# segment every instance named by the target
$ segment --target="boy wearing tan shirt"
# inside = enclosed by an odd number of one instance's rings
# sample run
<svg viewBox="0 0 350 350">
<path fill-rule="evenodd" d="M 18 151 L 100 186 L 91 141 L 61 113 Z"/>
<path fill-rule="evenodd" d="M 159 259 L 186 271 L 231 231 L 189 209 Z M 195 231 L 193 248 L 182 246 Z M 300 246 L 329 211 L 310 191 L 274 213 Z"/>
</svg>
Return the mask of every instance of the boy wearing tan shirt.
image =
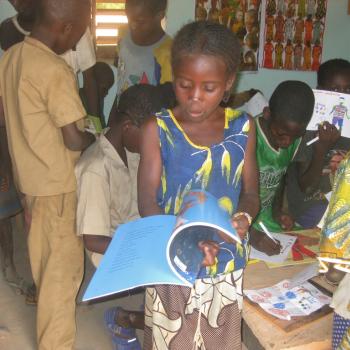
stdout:
<svg viewBox="0 0 350 350">
<path fill-rule="evenodd" d="M 25 200 L 32 217 L 32 221 L 28 239 L 29 253 L 33 277 L 38 290 L 37 331 L 38 348 L 42 350 L 51 349 L 64 350 L 73 348 L 75 336 L 75 300 L 83 275 L 83 249 L 81 240 L 77 236 L 75 230 L 76 204 L 76 180 L 74 174 L 74 166 L 81 150 L 85 149 L 95 139 L 92 135 L 79 130 L 76 123 L 84 118 L 86 114 L 79 97 L 73 72 L 59 55 L 74 47 L 86 29 L 90 16 L 90 4 L 88 0 L 48 0 L 39 3 L 38 18 L 30 36 L 7 51 L 0 60 L 0 121 L 6 128 L 14 173 L 19 189 L 25 196 Z"/>
</svg>

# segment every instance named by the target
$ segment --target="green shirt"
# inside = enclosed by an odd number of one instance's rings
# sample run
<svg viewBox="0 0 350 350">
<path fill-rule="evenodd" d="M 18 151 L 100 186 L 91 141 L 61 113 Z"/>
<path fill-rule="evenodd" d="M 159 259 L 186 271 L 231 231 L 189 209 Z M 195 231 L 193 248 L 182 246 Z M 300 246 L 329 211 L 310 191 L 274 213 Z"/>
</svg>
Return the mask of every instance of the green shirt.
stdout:
<svg viewBox="0 0 350 350">
<path fill-rule="evenodd" d="M 257 163 L 259 171 L 259 187 L 260 211 L 254 222 L 253 227 L 261 231 L 261 229 L 258 223 L 262 221 L 269 230 L 273 232 L 278 232 L 282 231 L 281 226 L 273 219 L 272 212 L 272 206 L 276 193 L 289 165 L 292 161 L 297 151 L 301 141 L 301 138 L 296 139 L 288 148 L 276 150 L 271 146 L 260 125 L 260 116 L 256 120 L 257 139 L 256 150 Z"/>
</svg>

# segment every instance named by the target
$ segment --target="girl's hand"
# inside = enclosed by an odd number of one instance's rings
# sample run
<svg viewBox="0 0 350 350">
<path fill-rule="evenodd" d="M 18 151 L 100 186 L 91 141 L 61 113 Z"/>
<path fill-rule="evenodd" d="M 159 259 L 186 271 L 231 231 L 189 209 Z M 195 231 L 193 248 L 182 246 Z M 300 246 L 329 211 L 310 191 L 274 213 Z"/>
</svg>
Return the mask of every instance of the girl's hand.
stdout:
<svg viewBox="0 0 350 350">
<path fill-rule="evenodd" d="M 236 216 L 232 218 L 231 222 L 233 227 L 236 231 L 241 239 L 244 239 L 249 229 L 250 225 L 248 218 L 245 215 L 241 214 L 243 215 Z"/>
</svg>

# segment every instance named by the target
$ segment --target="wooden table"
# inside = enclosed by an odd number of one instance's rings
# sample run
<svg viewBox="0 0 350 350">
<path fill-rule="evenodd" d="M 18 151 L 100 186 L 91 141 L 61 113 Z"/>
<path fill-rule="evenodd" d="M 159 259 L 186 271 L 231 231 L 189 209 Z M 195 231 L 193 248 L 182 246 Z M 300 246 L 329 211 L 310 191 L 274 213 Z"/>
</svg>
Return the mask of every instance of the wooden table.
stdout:
<svg viewBox="0 0 350 350">
<path fill-rule="evenodd" d="M 243 342 L 249 350 L 271 349 L 276 350 L 281 350 L 285 349 L 294 350 L 327 350 L 331 349 L 332 318 L 332 312 L 317 319 L 298 326 L 298 328 L 287 332 L 274 323 L 274 318 L 263 312 L 245 298 L 243 305 Z M 244 277 L 244 289 L 257 289 L 274 285 L 283 279 L 287 279 L 292 277 L 305 268 L 307 265 L 299 265 L 282 267 L 270 269 L 262 262 L 258 262 L 247 266 Z M 321 277 L 316 277 L 317 282 L 329 291 L 333 291 L 331 287 L 323 281 Z M 289 321 L 282 321 L 287 323 Z"/>
</svg>

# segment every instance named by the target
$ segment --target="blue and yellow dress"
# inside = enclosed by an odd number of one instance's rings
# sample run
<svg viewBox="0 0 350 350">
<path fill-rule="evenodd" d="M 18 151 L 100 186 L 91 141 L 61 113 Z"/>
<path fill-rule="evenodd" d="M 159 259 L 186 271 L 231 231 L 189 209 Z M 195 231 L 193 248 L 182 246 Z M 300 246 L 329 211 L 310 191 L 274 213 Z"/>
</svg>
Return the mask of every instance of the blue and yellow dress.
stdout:
<svg viewBox="0 0 350 350">
<path fill-rule="evenodd" d="M 341 163 L 335 176 L 333 189 L 328 211 L 321 233 L 320 250 L 320 255 L 331 258 L 342 259 L 348 262 L 350 261 L 350 151 Z M 350 272 L 346 274 L 334 293 L 331 306 L 334 308 L 334 311 L 332 349 L 343 350 L 350 348 L 350 295 L 349 291 L 350 285 Z"/>
<path fill-rule="evenodd" d="M 220 349 L 240 349 L 240 336 L 232 337 L 235 333 L 240 332 L 240 318 L 239 311 L 242 301 L 242 275 L 247 259 L 247 243 L 244 239 L 241 244 L 230 244 L 230 253 L 233 257 L 231 266 L 226 266 L 224 271 L 215 270 L 212 278 L 197 279 L 193 288 L 160 285 L 154 288 L 148 288 L 146 294 L 145 342 L 144 349 L 191 349 L 194 341 L 199 347 L 202 342 L 207 349 L 217 348 L 215 333 L 220 339 Z M 158 192 L 158 203 L 165 213 L 176 215 L 180 209 L 184 197 L 190 190 L 203 189 L 215 196 L 219 200 L 219 204 L 232 215 L 237 209 L 241 190 L 243 165 L 249 130 L 249 120 L 247 114 L 227 108 L 225 112 L 225 120 L 223 141 L 208 147 L 194 144 L 186 134 L 170 110 L 164 110 L 157 114 L 157 123 L 158 127 L 163 171 L 161 178 L 161 186 Z M 225 306 L 228 322 L 217 322 Z M 198 317 L 204 318 L 208 322 L 199 322 L 202 330 L 198 332 Z M 215 273 L 223 273 L 217 277 Z M 233 339 L 237 338 L 237 345 Z"/>
</svg>

